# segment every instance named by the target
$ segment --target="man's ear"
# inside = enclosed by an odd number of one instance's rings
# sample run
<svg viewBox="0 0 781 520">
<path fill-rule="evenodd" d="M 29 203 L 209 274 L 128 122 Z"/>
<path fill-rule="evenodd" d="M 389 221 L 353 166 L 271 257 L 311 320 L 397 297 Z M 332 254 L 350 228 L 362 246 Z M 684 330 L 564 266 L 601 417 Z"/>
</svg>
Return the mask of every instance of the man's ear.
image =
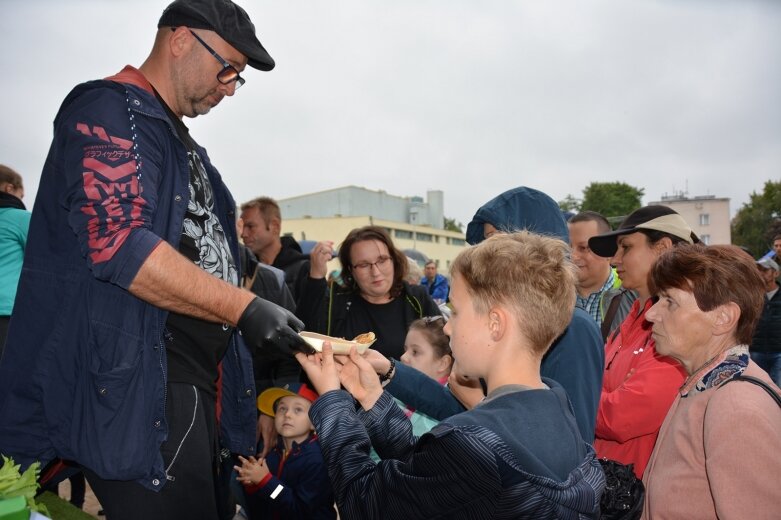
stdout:
<svg viewBox="0 0 781 520">
<path fill-rule="evenodd" d="M 734 333 L 741 315 L 741 310 L 735 302 L 729 302 L 729 303 L 721 305 L 712 311 L 714 314 L 713 326 L 714 335 L 724 335 Z"/>
<path fill-rule="evenodd" d="M 194 39 L 185 26 L 180 26 L 173 31 L 168 41 L 168 46 L 172 55 L 175 57 L 180 57 L 189 51 L 192 46 Z"/>
<path fill-rule="evenodd" d="M 272 218 L 270 223 L 269 224 L 269 231 L 270 231 L 276 236 L 280 235 L 281 231 L 281 223 L 280 219 L 276 218 Z"/>
</svg>

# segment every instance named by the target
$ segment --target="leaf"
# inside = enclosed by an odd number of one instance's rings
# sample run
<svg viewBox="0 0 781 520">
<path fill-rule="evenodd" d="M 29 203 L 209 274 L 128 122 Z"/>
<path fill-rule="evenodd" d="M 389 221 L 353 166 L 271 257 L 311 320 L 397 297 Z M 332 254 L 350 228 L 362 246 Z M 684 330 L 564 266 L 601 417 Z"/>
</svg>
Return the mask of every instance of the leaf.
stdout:
<svg viewBox="0 0 781 520">
<path fill-rule="evenodd" d="M 37 504 L 34 500 L 35 495 L 39 486 L 37 479 L 40 469 L 40 463 L 36 461 L 29 466 L 22 474 L 20 471 L 21 465 L 15 463 L 11 457 L 2 456 L 3 464 L 0 468 L 0 499 L 4 499 L 19 496 L 25 496 L 28 509 L 49 515 L 45 506 L 41 504 Z"/>
</svg>

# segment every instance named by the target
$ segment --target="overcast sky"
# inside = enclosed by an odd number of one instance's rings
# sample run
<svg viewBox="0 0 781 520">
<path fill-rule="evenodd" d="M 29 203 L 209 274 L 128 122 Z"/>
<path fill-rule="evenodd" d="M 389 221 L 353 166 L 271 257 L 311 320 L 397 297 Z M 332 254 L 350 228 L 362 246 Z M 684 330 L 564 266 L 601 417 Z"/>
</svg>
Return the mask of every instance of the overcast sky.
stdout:
<svg viewBox="0 0 781 520">
<path fill-rule="evenodd" d="M 273 72 L 246 71 L 247 84 L 206 116 L 186 121 L 198 143 L 204 145 L 239 203 L 262 194 L 280 198 L 352 184 L 404 196 L 422 195 L 432 188 L 445 192 L 445 214 L 467 224 L 477 207 L 504 190 L 520 185 L 535 187 L 560 200 L 570 193 L 579 198 L 589 182 L 622 181 L 645 189 L 644 203 L 687 188 L 689 195 L 731 197 L 732 214 L 767 180 L 781 178 L 781 2 L 770 0 L 468 0 L 243 0 L 263 43 L 278 64 Z M 25 178 L 28 207 L 32 206 L 41 169 L 51 140 L 52 121 L 65 94 L 80 81 L 111 75 L 127 64 L 139 65 L 147 57 L 165 0 L 2 0 L 0 82 L 3 123 L 0 127 L 0 162 L 17 169 Z"/>
</svg>

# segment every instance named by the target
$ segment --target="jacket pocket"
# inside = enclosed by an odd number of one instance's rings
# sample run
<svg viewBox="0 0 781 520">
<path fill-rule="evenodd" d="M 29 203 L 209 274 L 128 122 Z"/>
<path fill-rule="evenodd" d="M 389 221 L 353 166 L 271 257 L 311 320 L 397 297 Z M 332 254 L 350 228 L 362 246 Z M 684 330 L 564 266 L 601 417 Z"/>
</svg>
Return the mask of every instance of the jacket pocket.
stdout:
<svg viewBox="0 0 781 520">
<path fill-rule="evenodd" d="M 143 357 L 144 339 L 108 324 L 93 321 L 87 353 L 88 371 L 85 378 L 83 435 L 79 440 L 82 446 L 81 452 L 87 455 L 84 464 L 106 479 L 134 480 L 145 475 L 150 470 L 150 435 L 152 420 L 147 417 L 147 399 Z"/>
<path fill-rule="evenodd" d="M 143 341 L 140 337 L 128 333 L 108 324 L 93 322 L 88 354 L 92 389 L 95 404 L 102 410 L 110 413 L 122 411 L 124 406 L 133 407 L 133 401 L 139 397 L 134 391 L 134 382 L 139 376 L 143 346 Z"/>
</svg>

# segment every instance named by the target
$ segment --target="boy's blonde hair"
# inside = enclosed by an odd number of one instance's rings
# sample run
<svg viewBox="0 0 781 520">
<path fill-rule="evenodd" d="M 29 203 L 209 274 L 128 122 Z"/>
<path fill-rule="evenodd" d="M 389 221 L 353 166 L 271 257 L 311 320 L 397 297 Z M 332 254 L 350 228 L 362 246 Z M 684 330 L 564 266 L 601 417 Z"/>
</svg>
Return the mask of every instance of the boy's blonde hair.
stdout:
<svg viewBox="0 0 781 520">
<path fill-rule="evenodd" d="M 542 356 L 557 337 L 561 335 L 571 321 L 576 299 L 576 278 L 575 269 L 569 258 L 569 248 L 563 241 L 527 232 L 522 231 L 513 233 L 499 233 L 461 252 L 450 267 L 452 275 L 461 277 L 466 284 L 476 312 L 484 315 L 496 304 L 507 306 L 515 313 L 521 329 L 531 345 L 533 353 Z"/>
</svg>

